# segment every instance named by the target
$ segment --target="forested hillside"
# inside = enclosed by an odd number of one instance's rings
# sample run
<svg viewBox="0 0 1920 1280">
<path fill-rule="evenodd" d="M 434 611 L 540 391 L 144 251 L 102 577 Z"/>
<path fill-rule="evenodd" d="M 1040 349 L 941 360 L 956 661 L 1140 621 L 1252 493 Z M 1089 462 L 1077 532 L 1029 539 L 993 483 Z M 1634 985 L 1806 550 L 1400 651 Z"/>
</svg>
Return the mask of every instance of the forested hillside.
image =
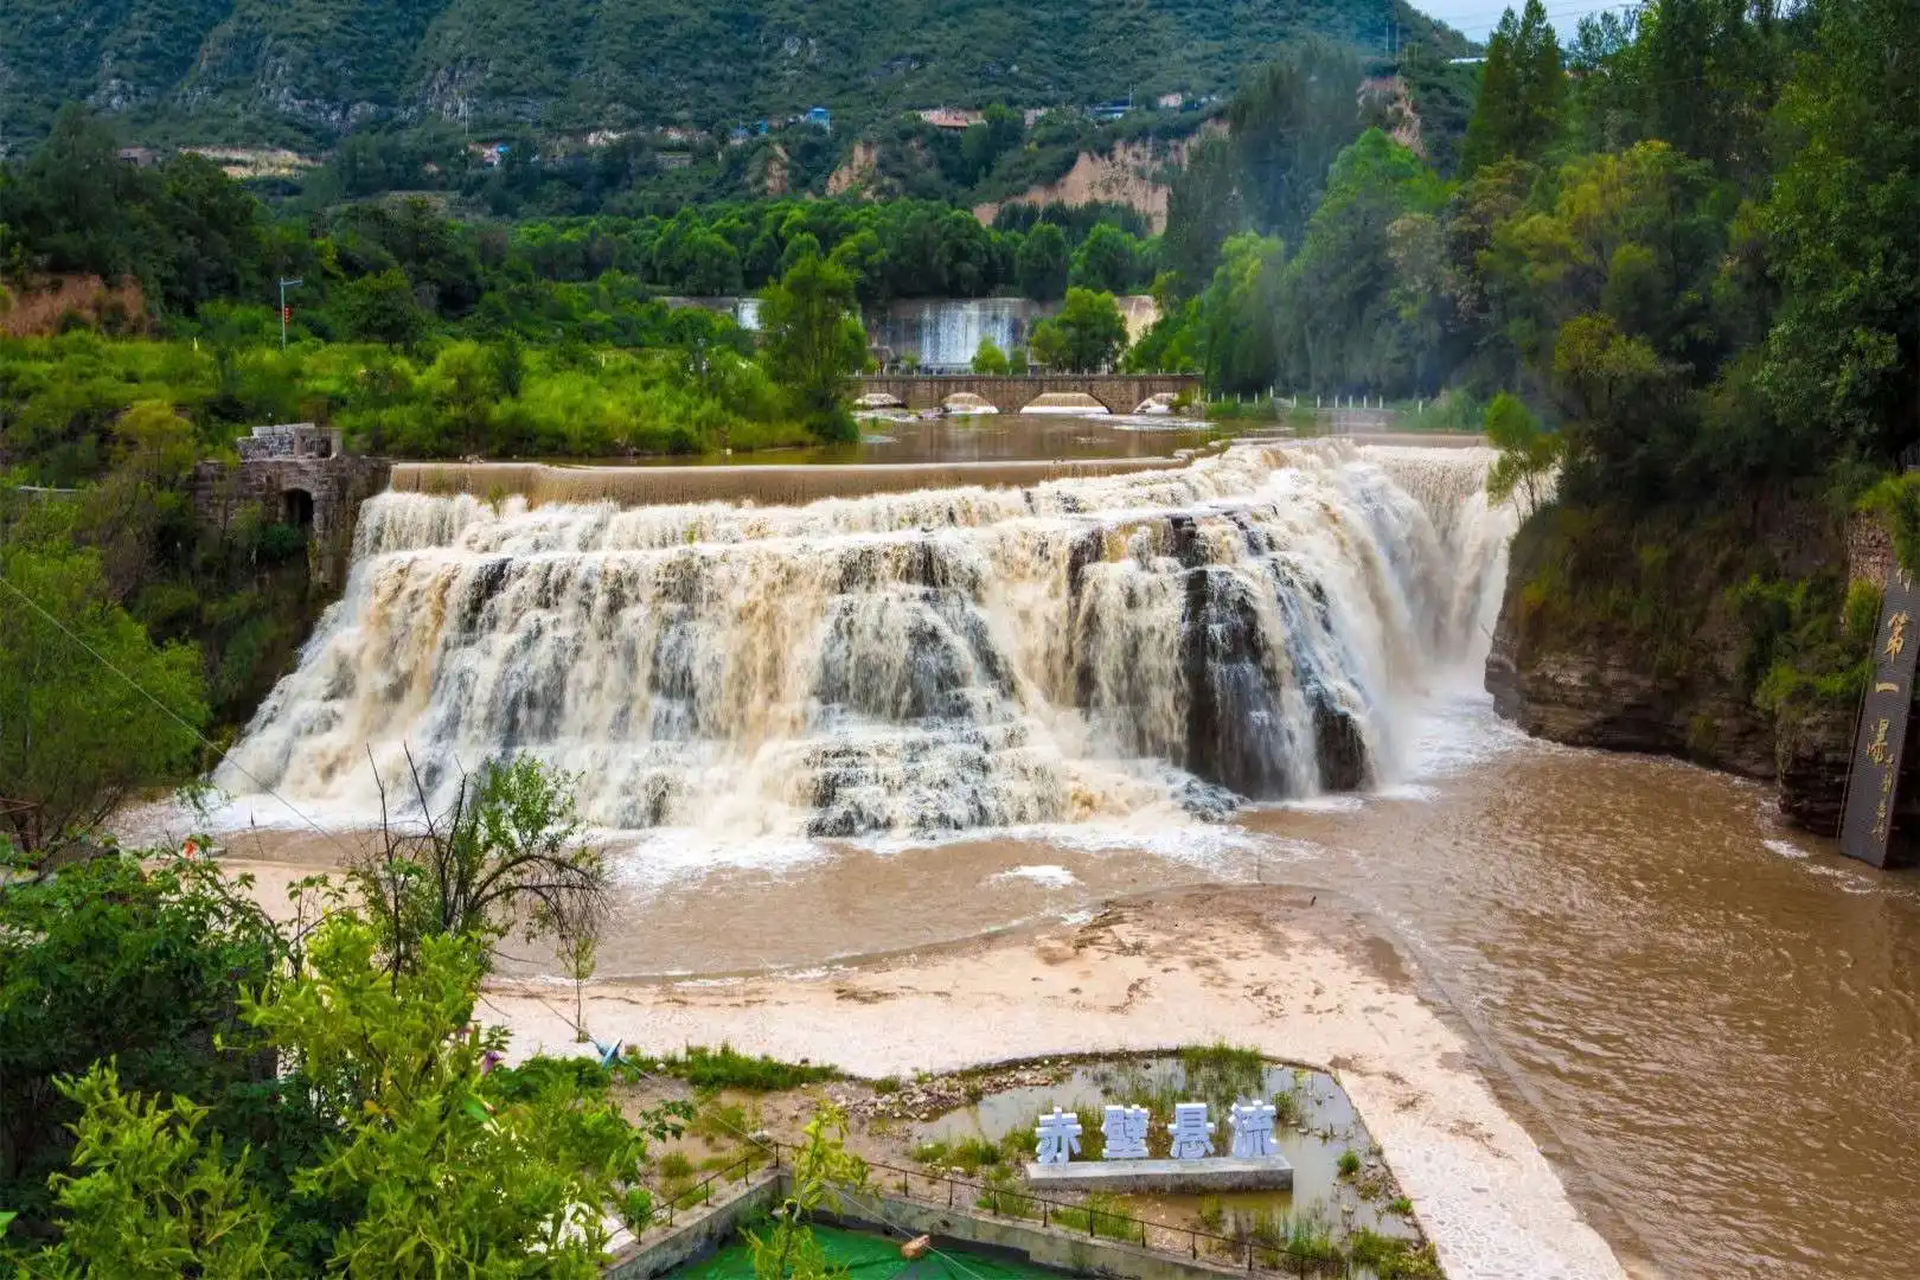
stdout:
<svg viewBox="0 0 1920 1280">
<path fill-rule="evenodd" d="M 1495 31 L 1455 174 L 1354 116 L 1324 51 L 1305 50 L 1255 80 L 1229 111 L 1231 133 L 1198 146 L 1173 192 L 1158 261 L 1178 302 L 1126 358 L 1142 367 L 1191 366 L 1225 392 L 1444 398 L 1459 425 L 1484 425 L 1506 454 L 1495 480 L 1533 484 L 1489 678 L 1503 705 L 1534 730 L 1582 744 L 1670 752 L 1750 774 L 1783 778 L 1782 805 L 1805 821 L 1827 821 L 1839 801 L 1847 729 L 1866 676 L 1879 584 L 1847 578 L 1847 532 L 1873 512 L 1885 512 L 1910 567 L 1920 568 L 1920 476 L 1880 482 L 1917 441 L 1913 391 L 1920 374 L 1920 266 L 1914 233 L 1920 159 L 1916 9 L 1896 0 L 1829 0 L 1799 7 L 1723 0 L 1661 0 L 1631 15 L 1587 18 L 1564 49 L 1538 0 Z"/>
<path fill-rule="evenodd" d="M 45 134 L 62 103 L 82 100 L 157 140 L 319 146 L 361 127 L 445 120 L 476 130 L 584 131 L 678 124 L 701 128 L 778 118 L 824 105 L 855 128 L 907 108 L 1001 102 L 1037 107 L 1179 92 L 1203 96 L 1230 90 L 1242 73 L 1304 35 L 1319 34 L 1377 54 L 1418 42 L 1442 57 L 1465 45 L 1398 0 L 1260 0 L 1230 7 L 1199 0 L 967 0 L 908 0 L 884 7 L 839 0 L 746 0 L 690 5 L 651 0 L 205 0 L 12 0 L 0 8 L 0 144 L 16 152 Z"/>
</svg>

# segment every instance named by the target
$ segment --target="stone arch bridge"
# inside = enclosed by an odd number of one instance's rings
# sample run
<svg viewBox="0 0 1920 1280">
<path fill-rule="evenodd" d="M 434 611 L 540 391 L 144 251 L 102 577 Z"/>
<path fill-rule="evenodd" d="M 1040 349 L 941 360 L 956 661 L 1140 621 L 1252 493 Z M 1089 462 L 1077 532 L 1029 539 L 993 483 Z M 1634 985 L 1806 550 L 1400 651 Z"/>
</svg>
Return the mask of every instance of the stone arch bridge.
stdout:
<svg viewBox="0 0 1920 1280">
<path fill-rule="evenodd" d="M 1201 382 L 1198 374 L 1087 374 L 1045 373 L 1018 375 L 972 374 L 875 374 L 856 378 L 856 395 L 888 394 L 913 410 L 939 408 L 949 396 L 960 393 L 976 394 L 1003 413 L 1016 413 L 1033 403 L 1040 395 L 1052 393 L 1078 393 L 1090 396 L 1114 414 L 1132 413 L 1144 401 L 1155 395 L 1200 394 Z"/>
</svg>

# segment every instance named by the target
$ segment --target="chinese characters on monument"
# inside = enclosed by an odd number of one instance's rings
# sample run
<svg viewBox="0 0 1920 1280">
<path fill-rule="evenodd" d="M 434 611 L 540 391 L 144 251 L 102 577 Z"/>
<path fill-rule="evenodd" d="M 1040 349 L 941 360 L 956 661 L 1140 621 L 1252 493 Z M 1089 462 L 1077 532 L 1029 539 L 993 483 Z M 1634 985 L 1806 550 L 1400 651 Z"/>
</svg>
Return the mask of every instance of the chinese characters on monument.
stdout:
<svg viewBox="0 0 1920 1280">
<path fill-rule="evenodd" d="M 1110 1160 L 1148 1158 L 1149 1111 L 1144 1107 L 1106 1106 L 1102 1128 L 1105 1141 L 1104 1158 Z"/>
<path fill-rule="evenodd" d="M 1873 653 L 1874 669 L 1862 706 L 1841 829 L 1841 850 L 1878 867 L 1888 862 L 1911 700 L 1916 654 L 1920 654 L 1920 635 L 1909 635 L 1920 600 L 1912 576 L 1896 563 L 1888 576 L 1882 617 Z"/>
<path fill-rule="evenodd" d="M 1035 1160 L 1041 1164 L 1063 1164 L 1068 1162 L 1071 1154 L 1080 1152 L 1080 1136 L 1083 1130 L 1076 1114 L 1062 1112 L 1057 1106 L 1051 1114 L 1041 1118 L 1037 1129 L 1038 1141 Z"/>
<path fill-rule="evenodd" d="M 1231 1155 L 1237 1158 L 1268 1158 L 1277 1154 L 1274 1145 L 1274 1127 L 1277 1111 L 1273 1104 L 1260 1101 L 1235 1104 L 1230 1110 Z"/>
<path fill-rule="evenodd" d="M 1270 1101 L 1256 1100 L 1233 1104 L 1229 1113 L 1230 1154 L 1235 1159 L 1282 1160 L 1275 1142 L 1276 1106 Z M 1146 1107 L 1112 1105 L 1104 1107 L 1101 1131 L 1105 1139 L 1103 1161 L 1147 1160 L 1151 1117 Z M 1172 1122 L 1166 1125 L 1171 1159 L 1182 1161 L 1202 1161 L 1214 1155 L 1214 1124 L 1210 1121 L 1206 1102 L 1176 1103 Z M 1056 1108 L 1039 1118 L 1036 1128 L 1036 1163 L 1042 1165 L 1067 1164 L 1081 1151 L 1082 1126 L 1076 1114 Z"/>
<path fill-rule="evenodd" d="M 1174 1159 L 1197 1159 L 1211 1156 L 1213 1148 L 1211 1136 L 1214 1126 L 1207 1118 L 1207 1103 L 1180 1103 L 1175 1106 L 1174 1121 L 1167 1126 L 1171 1139 L 1171 1154 Z"/>
</svg>

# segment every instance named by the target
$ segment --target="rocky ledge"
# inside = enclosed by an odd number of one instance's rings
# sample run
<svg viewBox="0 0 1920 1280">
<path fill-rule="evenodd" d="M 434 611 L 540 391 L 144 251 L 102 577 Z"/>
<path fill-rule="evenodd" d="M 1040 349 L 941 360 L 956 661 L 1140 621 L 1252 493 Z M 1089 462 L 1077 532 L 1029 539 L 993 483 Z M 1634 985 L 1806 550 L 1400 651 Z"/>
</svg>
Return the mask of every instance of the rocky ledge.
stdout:
<svg viewBox="0 0 1920 1280">
<path fill-rule="evenodd" d="M 1844 799 L 1852 731 L 1851 717 L 1822 708 L 1807 708 L 1775 718 L 1759 710 L 1740 688 L 1733 672 L 1712 661 L 1681 674 L 1662 673 L 1597 636 L 1547 639 L 1524 637 L 1511 608 L 1503 610 L 1486 667 L 1486 684 L 1499 714 L 1531 735 L 1574 746 L 1665 755 L 1746 777 L 1776 782 L 1780 813 L 1799 827 L 1819 835 L 1834 835 Z M 1914 817 L 1920 818 L 1920 797 L 1916 797 Z M 1910 743 L 1908 760 L 1920 759 Z"/>
</svg>

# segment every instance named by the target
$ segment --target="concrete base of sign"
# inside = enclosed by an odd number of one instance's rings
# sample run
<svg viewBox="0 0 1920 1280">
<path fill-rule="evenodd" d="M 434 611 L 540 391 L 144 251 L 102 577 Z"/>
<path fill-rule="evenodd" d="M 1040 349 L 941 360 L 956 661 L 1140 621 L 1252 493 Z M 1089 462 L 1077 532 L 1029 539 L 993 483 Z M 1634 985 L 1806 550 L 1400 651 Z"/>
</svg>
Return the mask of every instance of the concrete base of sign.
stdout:
<svg viewBox="0 0 1920 1280">
<path fill-rule="evenodd" d="M 1193 1160 L 1156 1159 L 1072 1162 L 1061 1164 L 1026 1164 L 1027 1180 L 1036 1192 L 1063 1190 L 1184 1193 L 1242 1191 L 1287 1190 L 1293 1186 L 1293 1167 L 1281 1156 L 1262 1159 L 1212 1158 Z"/>
</svg>

